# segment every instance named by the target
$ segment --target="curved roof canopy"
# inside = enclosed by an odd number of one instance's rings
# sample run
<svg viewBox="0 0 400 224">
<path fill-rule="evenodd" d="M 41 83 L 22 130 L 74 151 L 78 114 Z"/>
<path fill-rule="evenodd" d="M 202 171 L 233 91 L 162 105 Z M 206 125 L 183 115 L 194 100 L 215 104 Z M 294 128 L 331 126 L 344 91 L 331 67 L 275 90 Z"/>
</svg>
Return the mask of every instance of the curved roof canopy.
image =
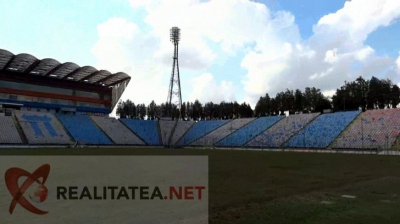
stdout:
<svg viewBox="0 0 400 224">
<path fill-rule="evenodd" d="M 130 80 L 130 76 L 125 73 L 121 72 L 113 74 L 108 71 L 104 70 L 99 71 L 95 68 L 91 66 L 85 66 L 81 67 L 74 63 L 70 62 L 61 63 L 54 59 L 48 58 L 40 60 L 33 56 L 25 53 L 16 55 L 6 50 L 0 49 L 0 71 L 8 71 L 31 75 L 43 76 L 57 79 L 61 79 L 103 86 L 111 87 L 123 82 Z"/>
</svg>

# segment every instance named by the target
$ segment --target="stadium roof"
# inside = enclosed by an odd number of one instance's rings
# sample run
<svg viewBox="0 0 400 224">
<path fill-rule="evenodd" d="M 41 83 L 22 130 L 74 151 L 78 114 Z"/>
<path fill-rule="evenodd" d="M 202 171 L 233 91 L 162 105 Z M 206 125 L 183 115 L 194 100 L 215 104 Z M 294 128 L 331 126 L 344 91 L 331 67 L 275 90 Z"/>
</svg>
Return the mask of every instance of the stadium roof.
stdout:
<svg viewBox="0 0 400 224">
<path fill-rule="evenodd" d="M 0 49 L 0 71 L 7 71 L 21 73 L 23 74 L 40 76 L 79 82 L 109 87 L 116 85 L 125 81 L 130 80 L 130 76 L 125 73 L 121 72 L 113 74 L 105 70 L 97 70 L 96 68 L 89 66 L 85 66 L 81 67 L 74 63 L 70 62 L 66 62 L 62 64 L 56 60 L 51 58 L 48 58 L 40 60 L 29 54 L 24 53 L 16 55 L 6 50 Z"/>
</svg>

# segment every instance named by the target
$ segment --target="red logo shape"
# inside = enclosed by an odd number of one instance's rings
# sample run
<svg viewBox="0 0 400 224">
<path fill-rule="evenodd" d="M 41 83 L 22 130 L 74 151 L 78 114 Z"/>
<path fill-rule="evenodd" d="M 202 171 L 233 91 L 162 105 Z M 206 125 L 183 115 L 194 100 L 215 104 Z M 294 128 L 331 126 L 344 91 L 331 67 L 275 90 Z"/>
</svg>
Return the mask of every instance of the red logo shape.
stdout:
<svg viewBox="0 0 400 224">
<path fill-rule="evenodd" d="M 39 202 L 43 202 L 47 198 L 47 194 L 48 190 L 44 185 L 46 181 L 50 171 L 50 164 L 44 164 L 37 169 L 31 174 L 23 169 L 17 168 L 11 168 L 6 171 L 5 175 L 5 179 L 6 185 L 9 191 L 13 197 L 9 210 L 10 214 L 12 214 L 15 207 L 18 203 L 23 207 L 29 211 L 35 214 L 43 215 L 48 213 L 47 211 L 43 211 L 37 208 L 30 203 L 23 195 L 26 190 L 35 182 L 39 184 L 39 186 L 34 193 L 34 197 L 39 198 Z M 18 179 L 23 176 L 27 177 L 27 178 L 20 188 L 18 185 Z M 39 178 L 42 178 L 42 182 L 40 182 Z"/>
</svg>

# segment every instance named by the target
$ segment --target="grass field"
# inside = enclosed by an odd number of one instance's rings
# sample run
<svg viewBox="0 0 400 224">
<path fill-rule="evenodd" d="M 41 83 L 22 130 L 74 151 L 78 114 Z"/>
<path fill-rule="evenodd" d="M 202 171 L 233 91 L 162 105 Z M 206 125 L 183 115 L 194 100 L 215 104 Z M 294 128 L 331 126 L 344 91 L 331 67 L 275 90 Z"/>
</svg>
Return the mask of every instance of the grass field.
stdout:
<svg viewBox="0 0 400 224">
<path fill-rule="evenodd" d="M 175 149 L 138 148 L 84 148 L 80 149 L 0 149 L 0 155 L 146 155 L 209 155 L 209 187 L 210 223 L 325 223 L 400 223 L 400 157 L 395 156 L 308 153 L 243 151 L 231 150 Z M 341 195 L 350 195 L 356 198 L 345 198 Z"/>
</svg>

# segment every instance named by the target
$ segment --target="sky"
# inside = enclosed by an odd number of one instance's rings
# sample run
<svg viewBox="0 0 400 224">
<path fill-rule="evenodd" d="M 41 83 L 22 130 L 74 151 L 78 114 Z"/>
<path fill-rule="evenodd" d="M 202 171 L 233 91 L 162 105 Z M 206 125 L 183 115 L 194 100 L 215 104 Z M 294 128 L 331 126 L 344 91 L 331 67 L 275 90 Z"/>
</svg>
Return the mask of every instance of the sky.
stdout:
<svg viewBox="0 0 400 224">
<path fill-rule="evenodd" d="M 179 44 L 179 60 L 182 94 L 183 101 L 215 102 L 228 101 L 247 102 L 254 108 L 258 99 L 267 93 L 273 97 L 276 93 L 288 89 L 303 89 L 307 87 L 316 87 L 329 96 L 346 81 L 352 81 L 361 76 L 368 80 L 373 76 L 380 78 L 389 78 L 396 84 L 400 84 L 400 0 L 304 0 L 300 1 L 288 0 L 88 0 L 49 1 L 37 0 L 2 0 L 0 4 L 0 47 L 15 54 L 28 53 L 40 59 L 53 58 L 61 62 L 73 62 L 81 66 L 89 65 L 112 72 L 126 72 L 132 78 L 127 89 L 122 96 L 123 100 L 130 99 L 136 103 L 165 102 L 172 68 L 173 46 L 169 39 L 169 29 L 177 25 L 181 30 L 181 40 Z"/>
</svg>

